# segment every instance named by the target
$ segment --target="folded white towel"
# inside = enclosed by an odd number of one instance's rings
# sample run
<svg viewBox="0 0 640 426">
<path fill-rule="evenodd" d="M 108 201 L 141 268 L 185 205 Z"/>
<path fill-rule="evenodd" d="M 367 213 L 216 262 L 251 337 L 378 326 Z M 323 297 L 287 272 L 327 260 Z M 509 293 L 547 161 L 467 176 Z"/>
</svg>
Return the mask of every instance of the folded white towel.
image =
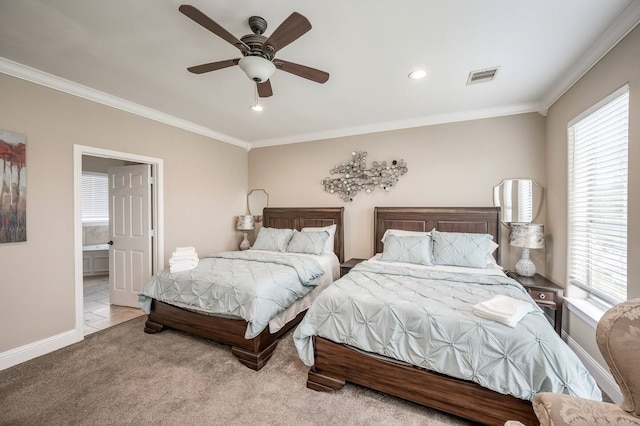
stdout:
<svg viewBox="0 0 640 426">
<path fill-rule="evenodd" d="M 193 254 L 197 253 L 194 247 L 177 247 L 175 251 L 171 254 L 174 256 L 181 256 L 186 255 Z"/>
<path fill-rule="evenodd" d="M 169 264 L 174 270 L 178 269 L 182 269 L 186 268 L 191 269 L 197 265 L 198 257 L 194 247 L 188 246 L 190 247 L 177 247 L 175 251 L 172 254 L 172 256 L 169 260 Z M 196 262 L 194 266 L 194 262 Z M 173 270 L 170 272 L 174 272 Z"/>
<path fill-rule="evenodd" d="M 195 252 L 195 248 L 191 246 L 186 246 L 188 247 L 176 247 L 176 251 L 181 252 L 186 252 L 184 251 L 191 252 Z"/>
<path fill-rule="evenodd" d="M 190 261 L 198 259 L 198 257 L 196 253 L 188 255 L 182 256 L 173 256 L 169 259 L 170 265 L 172 262 L 189 261 Z"/>
<path fill-rule="evenodd" d="M 528 313 L 535 309 L 531 303 L 503 295 L 497 295 L 487 301 L 481 302 L 473 306 L 473 313 L 479 316 L 499 322 L 511 327 L 515 327 L 520 320 Z"/>
<path fill-rule="evenodd" d="M 182 272 L 185 271 L 193 269 L 197 267 L 199 261 L 196 259 L 195 261 L 185 262 L 170 265 L 170 273 Z"/>
<path fill-rule="evenodd" d="M 191 258 L 185 259 L 177 259 L 171 258 L 169 261 L 170 266 L 179 266 L 190 265 L 198 262 L 199 260 L 200 259 L 196 256 Z"/>
</svg>

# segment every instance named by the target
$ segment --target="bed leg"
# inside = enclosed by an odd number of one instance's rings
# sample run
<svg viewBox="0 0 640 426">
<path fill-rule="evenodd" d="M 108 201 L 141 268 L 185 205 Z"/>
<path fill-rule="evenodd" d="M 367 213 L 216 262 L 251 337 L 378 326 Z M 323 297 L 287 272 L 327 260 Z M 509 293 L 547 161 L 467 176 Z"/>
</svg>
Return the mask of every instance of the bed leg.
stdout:
<svg viewBox="0 0 640 426">
<path fill-rule="evenodd" d="M 160 324 L 154 322 L 149 319 L 145 322 L 144 332 L 150 334 L 154 334 L 163 330 L 164 329 L 164 325 Z"/>
<path fill-rule="evenodd" d="M 325 375 L 311 369 L 308 373 L 307 387 L 313 390 L 327 392 L 338 390 L 342 388 L 345 384 L 345 379 L 342 379 Z"/>
<path fill-rule="evenodd" d="M 252 352 L 236 346 L 232 346 L 232 354 L 237 357 L 240 362 L 251 369 L 258 371 L 265 365 L 272 355 L 278 343 L 277 340 L 258 353 Z"/>
</svg>

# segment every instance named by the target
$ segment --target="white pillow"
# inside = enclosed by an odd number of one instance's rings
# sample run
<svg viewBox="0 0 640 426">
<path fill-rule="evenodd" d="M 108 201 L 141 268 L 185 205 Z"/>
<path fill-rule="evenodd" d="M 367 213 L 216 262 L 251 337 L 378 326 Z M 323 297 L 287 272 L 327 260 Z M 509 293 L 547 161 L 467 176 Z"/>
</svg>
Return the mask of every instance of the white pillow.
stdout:
<svg viewBox="0 0 640 426">
<path fill-rule="evenodd" d="M 497 263 L 497 262 L 493 254 L 495 251 L 499 246 L 498 244 L 493 241 L 492 240 L 489 244 L 487 258 L 487 268 L 491 268 L 500 267 Z"/>
<path fill-rule="evenodd" d="M 427 236 L 431 236 L 431 231 L 427 232 L 415 231 L 402 230 L 396 229 L 387 229 L 383 235 L 381 241 L 384 245 L 386 237 L 390 235 L 401 236 L 415 236 L 420 237 Z"/>
<path fill-rule="evenodd" d="M 325 243 L 323 253 L 334 253 L 334 239 L 337 225 L 335 224 L 324 227 L 308 227 L 302 228 L 301 232 L 310 232 L 326 231 L 330 234 Z"/>
</svg>

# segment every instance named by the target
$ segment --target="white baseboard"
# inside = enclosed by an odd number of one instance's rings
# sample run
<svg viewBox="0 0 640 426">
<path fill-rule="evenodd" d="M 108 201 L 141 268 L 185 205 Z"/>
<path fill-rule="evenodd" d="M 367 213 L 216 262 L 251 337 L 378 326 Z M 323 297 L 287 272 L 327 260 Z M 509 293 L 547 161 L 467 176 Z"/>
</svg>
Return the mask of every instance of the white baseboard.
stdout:
<svg viewBox="0 0 640 426">
<path fill-rule="evenodd" d="M 623 398 L 620 389 L 615 380 L 609 371 L 601 365 L 574 340 L 563 330 L 562 335 L 563 339 L 567 342 L 568 346 L 574 351 L 594 378 L 600 387 L 616 404 L 620 404 Z"/>
<path fill-rule="evenodd" d="M 78 342 L 84 339 L 82 329 L 79 331 L 74 329 L 39 341 L 1 353 L 0 354 L 0 371 L 32 359 L 46 354 L 70 345 Z"/>
</svg>

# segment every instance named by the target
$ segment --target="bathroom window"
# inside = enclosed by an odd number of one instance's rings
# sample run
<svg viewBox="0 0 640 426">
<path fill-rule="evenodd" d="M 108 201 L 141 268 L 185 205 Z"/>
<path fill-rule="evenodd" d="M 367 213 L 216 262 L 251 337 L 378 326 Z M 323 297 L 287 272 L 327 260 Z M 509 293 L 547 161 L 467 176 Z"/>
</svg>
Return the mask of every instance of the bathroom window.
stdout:
<svg viewBox="0 0 640 426">
<path fill-rule="evenodd" d="M 83 224 L 108 224 L 109 218 L 108 185 L 108 178 L 107 174 L 102 173 L 84 172 L 82 174 L 82 218 Z"/>
</svg>

